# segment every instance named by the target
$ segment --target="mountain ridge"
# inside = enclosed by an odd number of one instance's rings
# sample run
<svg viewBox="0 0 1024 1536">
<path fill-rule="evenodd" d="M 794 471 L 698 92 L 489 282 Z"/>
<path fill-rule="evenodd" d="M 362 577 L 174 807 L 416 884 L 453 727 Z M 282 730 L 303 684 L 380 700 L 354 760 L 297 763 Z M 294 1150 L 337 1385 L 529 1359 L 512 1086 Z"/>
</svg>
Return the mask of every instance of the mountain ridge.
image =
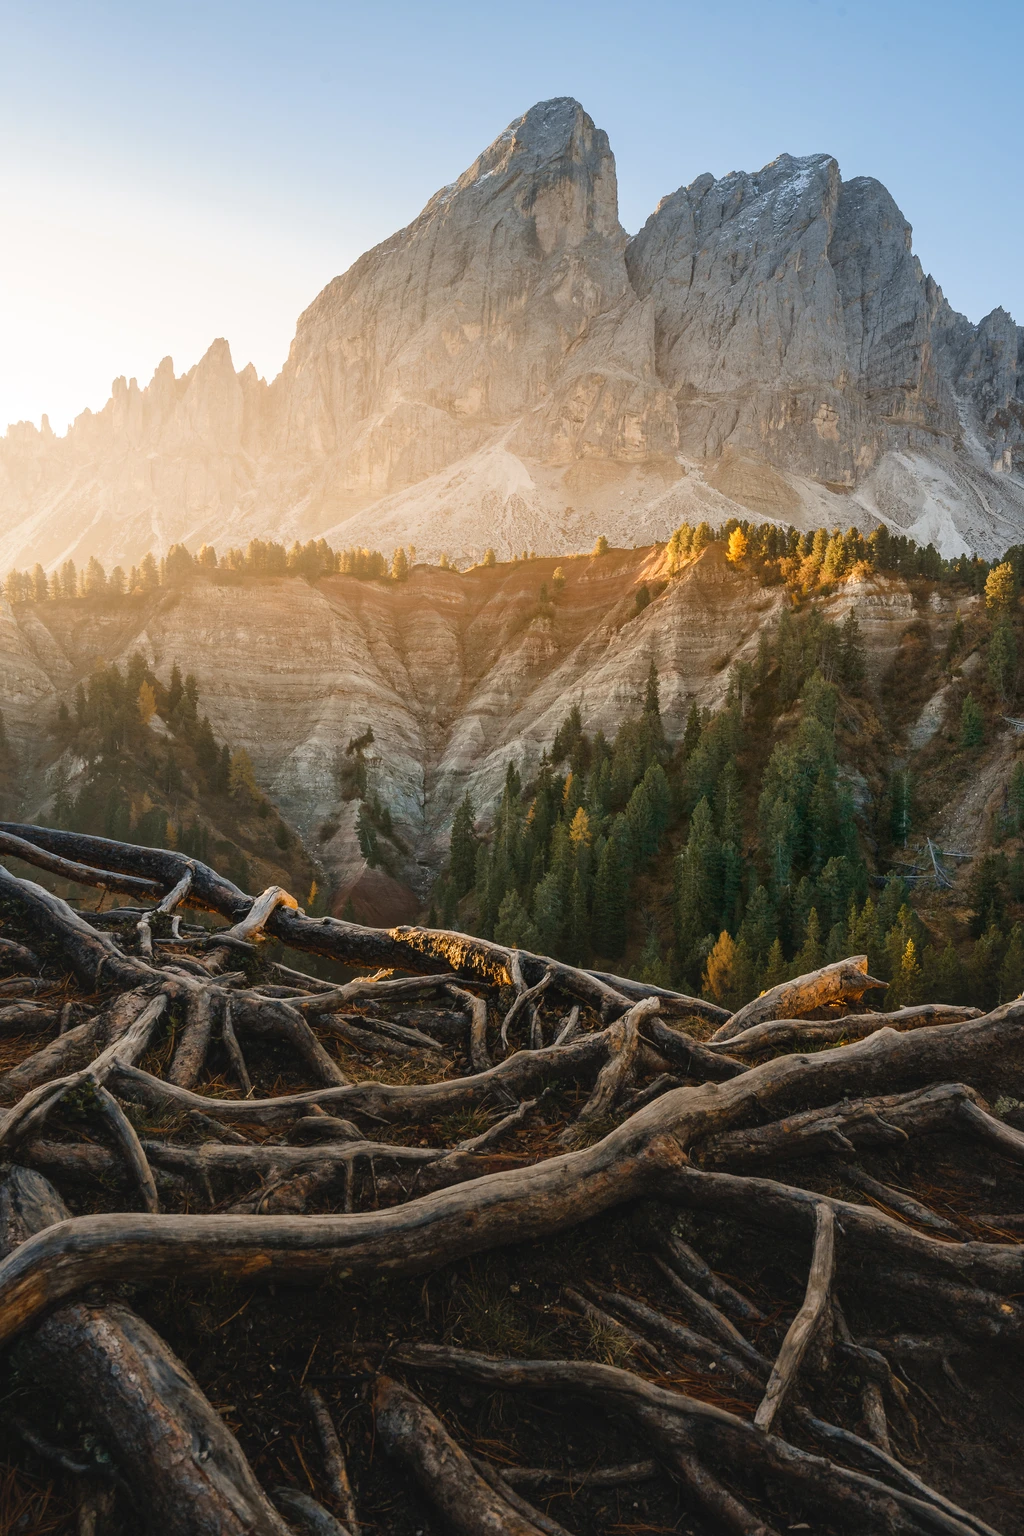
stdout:
<svg viewBox="0 0 1024 1536">
<path fill-rule="evenodd" d="M 911 227 L 881 183 L 862 176 L 845 183 L 831 155 L 781 156 L 755 173 L 706 174 L 665 197 L 632 239 L 618 221 L 616 165 L 606 136 L 572 98 L 555 98 L 525 112 L 409 223 L 333 279 L 301 314 L 285 366 L 269 385 L 249 365 L 237 373 L 223 338 L 181 377 L 165 358 L 146 387 L 118 378 L 104 410 L 81 414 L 63 438 L 21 422 L 0 439 L 0 566 L 88 557 L 129 564 L 150 547 L 326 535 L 333 543 L 413 543 L 429 558 L 587 547 L 601 530 L 619 544 L 663 538 L 681 521 L 754 515 L 801 526 L 886 524 L 943 550 L 996 554 L 1024 533 L 1024 332 L 999 308 L 976 325 L 954 312 L 912 251 Z"/>
</svg>

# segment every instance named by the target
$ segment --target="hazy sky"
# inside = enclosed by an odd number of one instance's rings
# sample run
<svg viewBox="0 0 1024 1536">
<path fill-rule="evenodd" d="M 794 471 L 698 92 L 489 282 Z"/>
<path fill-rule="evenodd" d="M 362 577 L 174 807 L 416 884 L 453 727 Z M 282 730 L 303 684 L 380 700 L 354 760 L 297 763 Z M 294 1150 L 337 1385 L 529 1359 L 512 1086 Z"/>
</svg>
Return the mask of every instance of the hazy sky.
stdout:
<svg viewBox="0 0 1024 1536">
<path fill-rule="evenodd" d="M 501 4 L 311 3 L 57 3 L 32 7 L 0 2 L 0 423 L 48 414 L 57 431 L 85 406 L 101 407 L 118 373 L 146 380 L 167 353 L 182 373 L 222 334 L 238 367 L 251 360 L 269 379 L 283 363 L 298 314 L 330 278 L 415 215 L 437 187 L 453 180 L 508 122 L 540 98 L 575 95 L 609 136 L 618 162 L 621 221 L 635 232 L 662 196 L 707 170 L 756 169 L 780 153 L 832 152 L 846 177 L 870 173 L 885 182 L 914 227 L 915 249 L 954 305 L 975 320 L 1000 303 L 1024 322 L 1020 64 L 1024 35 L 1022 0 L 731 0 L 731 4 L 529 0 Z"/>
</svg>

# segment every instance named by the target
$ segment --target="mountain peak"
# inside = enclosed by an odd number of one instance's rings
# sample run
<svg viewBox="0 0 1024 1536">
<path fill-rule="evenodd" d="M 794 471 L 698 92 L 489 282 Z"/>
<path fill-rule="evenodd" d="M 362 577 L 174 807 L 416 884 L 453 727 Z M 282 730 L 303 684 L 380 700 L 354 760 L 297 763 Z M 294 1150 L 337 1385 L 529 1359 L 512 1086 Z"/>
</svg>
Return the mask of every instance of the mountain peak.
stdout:
<svg viewBox="0 0 1024 1536">
<path fill-rule="evenodd" d="M 992 555 L 1024 536 L 1024 337 L 1002 309 L 975 325 L 953 312 L 912 253 L 910 226 L 882 184 L 864 176 L 844 183 L 832 155 L 782 153 L 757 171 L 701 176 L 669 196 L 630 242 L 618 222 L 616 167 L 607 137 L 575 98 L 561 95 L 529 106 L 408 224 L 327 285 L 300 318 L 286 365 L 268 388 L 249 367 L 237 373 L 222 337 L 179 379 L 166 358 L 145 390 L 120 378 L 104 411 L 80 417 L 60 444 L 32 429 L 0 443 L 0 568 L 64 555 L 140 558 L 160 528 L 163 540 L 332 537 L 339 544 L 416 544 L 424 554 L 588 548 L 601 531 L 625 543 L 666 537 L 681 521 L 753 514 L 809 525 L 887 522 L 957 547 Z"/>
</svg>

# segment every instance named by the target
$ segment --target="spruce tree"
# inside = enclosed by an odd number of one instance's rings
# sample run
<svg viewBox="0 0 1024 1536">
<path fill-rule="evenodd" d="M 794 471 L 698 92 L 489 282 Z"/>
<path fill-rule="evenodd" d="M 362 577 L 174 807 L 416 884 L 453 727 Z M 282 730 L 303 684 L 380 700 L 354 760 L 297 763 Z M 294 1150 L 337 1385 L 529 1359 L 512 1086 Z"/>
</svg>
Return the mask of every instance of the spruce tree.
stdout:
<svg viewBox="0 0 1024 1536">
<path fill-rule="evenodd" d="M 1015 691 L 1017 664 L 1017 645 L 1013 626 L 1008 613 L 1002 613 L 994 626 L 988 649 L 987 667 L 989 682 L 1004 703 Z"/>
<path fill-rule="evenodd" d="M 852 693 L 858 692 L 863 684 L 866 670 L 864 649 L 860 628 L 855 611 L 851 609 L 840 628 L 840 650 L 839 671 L 840 679 L 847 690 Z"/>
<path fill-rule="evenodd" d="M 684 968 L 688 971 L 697 948 L 702 940 L 719 929 L 722 903 L 722 848 L 714 830 L 711 811 L 706 798 L 702 798 L 692 816 L 687 843 L 679 862 L 677 914 L 677 928 L 680 958 Z"/>
<path fill-rule="evenodd" d="M 999 1001 L 1004 1002 L 1018 998 L 1024 990 L 1024 927 L 1019 922 L 1011 929 L 1008 943 L 999 974 Z"/>
<path fill-rule="evenodd" d="M 682 755 L 684 760 L 689 759 L 699 742 L 702 730 L 701 716 L 695 699 L 690 705 L 687 716 L 682 743 Z"/>
<path fill-rule="evenodd" d="M 495 942 L 513 948 L 528 947 L 527 934 L 530 927 L 529 915 L 518 892 L 514 888 L 506 892 L 499 906 L 494 931 Z"/>
<path fill-rule="evenodd" d="M 580 965 L 588 958 L 591 942 L 591 921 L 588 907 L 585 877 L 578 867 L 572 875 L 565 939 L 565 957 L 573 964 Z"/>
<path fill-rule="evenodd" d="M 983 714 L 972 693 L 968 693 L 964 699 L 961 712 L 959 741 L 960 749 L 974 752 L 983 744 L 985 735 Z"/>
<path fill-rule="evenodd" d="M 621 955 L 625 949 L 630 879 L 630 866 L 623 847 L 623 838 L 613 830 L 601 852 L 595 877 L 592 919 L 592 936 L 594 946 L 599 954 L 613 958 Z"/>
<path fill-rule="evenodd" d="M 450 841 L 449 872 L 457 900 L 465 896 L 474 885 L 476 872 L 477 840 L 474 833 L 475 813 L 472 801 L 467 790 L 457 809 L 453 822 Z"/>
<path fill-rule="evenodd" d="M 951 940 L 941 951 L 928 945 L 924 950 L 921 959 L 923 973 L 922 984 L 922 996 L 923 1000 L 956 1004 L 962 1002 L 964 991 L 963 967 Z M 875 975 L 873 966 L 869 965 L 869 970 Z"/>
<path fill-rule="evenodd" d="M 533 926 L 536 933 L 537 950 L 542 954 L 557 956 L 562 944 L 566 917 L 566 900 L 558 873 L 552 869 L 539 883 L 534 893 L 533 908 Z"/>
<path fill-rule="evenodd" d="M 749 946 L 756 963 L 762 963 L 778 941 L 776 910 L 765 886 L 756 886 L 747 905 L 740 933 Z M 781 945 L 779 955 L 781 960 Z"/>
<path fill-rule="evenodd" d="M 998 1000 L 1000 985 L 1000 974 L 1007 944 L 1004 934 L 996 924 L 992 923 L 976 941 L 964 964 L 965 1000 L 968 1004 L 986 1009 L 993 1008 Z"/>
<path fill-rule="evenodd" d="M 787 979 L 789 971 L 784 958 L 782 946 L 779 939 L 775 938 L 770 947 L 762 970 L 758 979 L 758 986 L 760 991 L 767 991 L 780 984 Z"/>
<path fill-rule="evenodd" d="M 660 708 L 659 675 L 653 656 L 650 661 L 645 687 L 643 710 L 643 716 L 660 720 L 661 716 Z"/>
<path fill-rule="evenodd" d="M 790 975 L 795 976 L 806 974 L 820 968 L 824 959 L 821 938 L 820 923 L 817 910 L 812 907 L 808 916 L 803 942 L 790 965 Z"/>
</svg>

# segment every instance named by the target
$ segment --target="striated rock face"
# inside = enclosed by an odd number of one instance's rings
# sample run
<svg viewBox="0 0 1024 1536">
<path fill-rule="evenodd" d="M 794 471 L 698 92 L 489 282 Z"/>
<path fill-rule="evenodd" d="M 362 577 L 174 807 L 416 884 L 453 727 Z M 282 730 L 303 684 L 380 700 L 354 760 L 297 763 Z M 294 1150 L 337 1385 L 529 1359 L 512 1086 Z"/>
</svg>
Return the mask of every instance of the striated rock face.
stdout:
<svg viewBox="0 0 1024 1536">
<path fill-rule="evenodd" d="M 360 259 L 348 273 L 329 285 L 300 319 L 296 339 L 272 395 L 281 408 L 276 442 L 283 451 L 328 456 L 335 490 L 381 492 L 430 474 L 492 439 L 496 428 L 513 426 L 515 448 L 529 456 L 569 462 L 586 453 L 637 458 L 675 448 L 674 411 L 655 374 L 653 323 L 631 291 L 624 260 L 626 237 L 618 222 L 615 166 L 606 137 L 573 100 L 547 101 L 514 124 L 451 186 L 441 190 L 412 224 Z"/>
<path fill-rule="evenodd" d="M 991 555 L 1024 536 L 1024 332 L 1000 309 L 975 326 L 952 310 L 912 253 L 910 227 L 883 186 L 868 177 L 845 182 L 831 156 L 781 157 L 755 174 L 705 175 L 667 197 L 632 241 L 618 223 L 615 165 L 607 139 L 575 100 L 560 98 L 533 106 L 409 224 L 328 285 L 301 317 L 285 368 L 269 387 L 249 367 L 236 375 L 224 340 L 180 379 L 167 358 L 144 390 L 120 378 L 102 412 L 80 416 L 64 439 L 22 423 L 0 441 L 0 568 L 95 555 L 126 565 L 177 540 L 243 544 L 253 536 L 386 546 L 412 541 L 425 556 L 585 549 L 599 531 L 623 545 L 665 536 L 679 520 L 738 515 L 867 527 L 879 518 L 953 553 L 967 547 Z"/>
<path fill-rule="evenodd" d="M 579 701 L 587 726 L 612 736 L 623 718 L 640 706 L 651 657 L 659 666 L 663 718 L 672 739 L 681 735 L 691 699 L 714 708 L 723 700 L 734 660 L 755 657 L 759 634 L 786 601 L 782 589 L 766 590 L 726 561 L 720 546 L 713 546 L 661 590 L 661 555 L 649 549 L 562 561 L 567 583 L 554 605 L 537 602 L 542 581 L 550 587 L 555 561 L 539 560 L 462 575 L 421 567 L 400 587 L 336 576 L 312 586 L 297 580 L 265 580 L 243 586 L 198 584 L 190 589 L 106 605 L 86 600 L 0 608 L 0 666 L 6 727 L 21 766 L 28 817 L 46 807 L 54 790 L 36 770 L 56 704 L 99 662 L 124 661 L 138 648 L 165 679 L 175 661 L 196 677 L 217 738 L 249 750 L 259 782 L 301 832 L 309 852 L 323 861 L 340 900 L 358 883 L 361 911 L 379 921 L 406 919 L 437 871 L 456 804 L 468 787 L 480 812 L 489 812 L 511 756 L 528 776 L 573 702 Z M 348 742 L 371 727 L 375 741 L 368 755 L 369 785 L 389 807 L 408 852 L 396 860 L 393 880 L 377 869 L 369 879 L 354 834 L 356 802 L 341 802 L 336 766 Z M 875 667 L 884 668 L 917 610 L 904 583 L 879 578 L 844 586 L 834 604 L 837 619 L 854 603 Z M 635 593 L 643 581 L 659 595 L 636 616 Z M 955 606 L 931 616 L 941 645 Z"/>
</svg>

